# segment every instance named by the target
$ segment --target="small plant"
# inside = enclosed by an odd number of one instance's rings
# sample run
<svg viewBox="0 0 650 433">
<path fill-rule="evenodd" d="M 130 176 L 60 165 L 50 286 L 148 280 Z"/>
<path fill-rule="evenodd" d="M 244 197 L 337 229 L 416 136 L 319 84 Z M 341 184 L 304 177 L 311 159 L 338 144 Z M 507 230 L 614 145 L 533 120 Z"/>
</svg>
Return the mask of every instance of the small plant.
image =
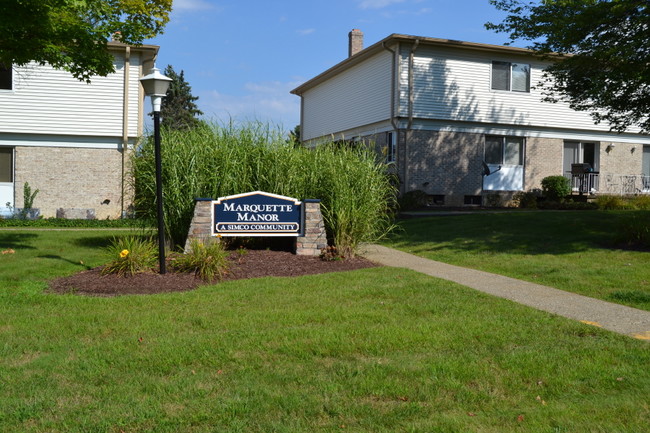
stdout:
<svg viewBox="0 0 650 433">
<path fill-rule="evenodd" d="M 241 264 L 243 260 L 244 257 L 248 254 L 248 250 L 243 247 L 244 246 L 238 246 L 240 247 L 236 250 L 237 258 L 238 263 Z"/>
<path fill-rule="evenodd" d="M 566 196 L 571 193 L 570 181 L 564 176 L 559 175 L 557 176 L 550 176 L 543 178 L 541 182 L 543 195 L 547 200 L 560 202 L 564 200 Z"/>
<path fill-rule="evenodd" d="M 620 196 L 612 195 L 601 195 L 597 196 L 595 201 L 599 209 L 604 210 L 617 210 L 632 209 L 631 203 L 627 200 Z"/>
<path fill-rule="evenodd" d="M 155 265 L 157 258 L 157 245 L 152 239 L 139 236 L 124 236 L 126 237 L 113 238 L 112 243 L 105 249 L 111 260 L 102 270 L 102 274 L 116 274 L 120 276 L 131 275 L 142 272 L 150 272 Z"/>
<path fill-rule="evenodd" d="M 207 244 L 196 239 L 190 240 L 190 249 L 188 253 L 176 255 L 172 262 L 172 267 L 175 271 L 182 272 L 194 272 L 196 276 L 206 281 L 212 281 L 216 278 L 222 278 L 226 272 L 228 267 L 228 254 L 221 242 L 209 242 Z"/>
<path fill-rule="evenodd" d="M 404 211 L 418 209 L 426 206 L 427 202 L 427 196 L 425 192 L 421 190 L 414 190 L 403 193 L 403 195 L 399 197 L 398 202 L 400 209 Z"/>
<path fill-rule="evenodd" d="M 322 250 L 320 256 L 321 260 L 328 261 L 336 261 L 343 260 L 345 257 L 340 253 L 336 247 L 337 246 L 328 246 Z"/>
<path fill-rule="evenodd" d="M 33 208 L 34 201 L 37 195 L 41 191 L 38 189 L 32 191 L 32 189 L 28 182 L 24 182 L 23 193 L 24 204 L 23 206 L 25 210 Z"/>
</svg>

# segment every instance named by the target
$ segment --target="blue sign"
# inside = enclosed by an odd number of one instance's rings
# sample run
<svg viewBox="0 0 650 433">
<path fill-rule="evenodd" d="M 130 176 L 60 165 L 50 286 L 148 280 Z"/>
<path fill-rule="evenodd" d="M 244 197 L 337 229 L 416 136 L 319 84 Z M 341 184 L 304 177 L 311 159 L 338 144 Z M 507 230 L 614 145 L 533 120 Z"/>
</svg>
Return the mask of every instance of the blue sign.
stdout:
<svg viewBox="0 0 650 433">
<path fill-rule="evenodd" d="M 213 236 L 292 236 L 296 237 L 302 235 L 302 203 L 296 199 L 260 191 L 256 191 L 220 198 L 213 202 Z"/>
</svg>

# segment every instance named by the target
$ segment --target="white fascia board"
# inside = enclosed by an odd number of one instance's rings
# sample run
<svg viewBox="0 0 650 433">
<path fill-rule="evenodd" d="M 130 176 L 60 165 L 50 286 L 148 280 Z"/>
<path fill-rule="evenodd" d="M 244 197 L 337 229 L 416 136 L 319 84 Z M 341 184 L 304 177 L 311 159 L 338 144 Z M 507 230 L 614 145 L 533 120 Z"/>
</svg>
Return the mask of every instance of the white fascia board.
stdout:
<svg viewBox="0 0 650 433">
<path fill-rule="evenodd" d="M 122 139 L 117 137 L 100 137 L 78 136 L 33 135 L 27 134 L 0 134 L 0 146 L 15 146 L 38 147 L 54 147 L 77 148 L 114 149 L 120 149 L 122 146 Z M 129 144 L 132 145 L 137 142 L 137 138 L 129 138 Z"/>
<path fill-rule="evenodd" d="M 625 133 L 620 134 L 615 132 L 575 130 L 567 129 L 549 129 L 521 126 L 515 126 L 479 123 L 428 121 L 416 120 L 412 126 L 412 130 L 459 132 L 498 135 L 520 136 L 542 138 L 551 138 L 582 141 L 605 141 L 609 142 L 643 144 L 650 144 L 650 135 L 645 134 Z M 399 129 L 405 129 L 408 121 L 402 120 L 399 123 Z"/>
</svg>

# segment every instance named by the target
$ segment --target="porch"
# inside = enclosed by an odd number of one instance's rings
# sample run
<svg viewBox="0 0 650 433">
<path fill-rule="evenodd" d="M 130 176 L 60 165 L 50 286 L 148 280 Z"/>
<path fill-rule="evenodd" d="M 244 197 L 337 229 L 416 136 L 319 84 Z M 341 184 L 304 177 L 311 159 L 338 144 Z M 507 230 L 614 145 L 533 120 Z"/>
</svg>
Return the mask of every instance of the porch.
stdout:
<svg viewBox="0 0 650 433">
<path fill-rule="evenodd" d="M 570 172 L 565 172 L 564 176 L 570 180 L 573 193 L 586 194 L 630 195 L 645 194 L 650 194 L 650 176 L 644 175 L 621 174 L 592 172 L 581 174 L 573 174 Z"/>
</svg>

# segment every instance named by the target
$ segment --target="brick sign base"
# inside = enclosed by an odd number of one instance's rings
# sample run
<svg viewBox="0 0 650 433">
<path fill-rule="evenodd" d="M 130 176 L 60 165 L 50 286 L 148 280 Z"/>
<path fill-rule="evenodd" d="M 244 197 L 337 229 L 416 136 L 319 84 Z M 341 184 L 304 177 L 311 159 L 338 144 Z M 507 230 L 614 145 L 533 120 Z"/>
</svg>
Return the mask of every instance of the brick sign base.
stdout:
<svg viewBox="0 0 650 433">
<path fill-rule="evenodd" d="M 321 251 L 327 247 L 327 239 L 322 214 L 320 208 L 320 200 L 308 200 L 303 200 L 304 212 L 303 236 L 294 238 L 294 253 L 298 255 L 317 256 L 321 254 Z M 205 243 L 214 241 L 215 237 L 212 236 L 212 199 L 196 199 L 194 212 L 185 246 L 185 252 L 189 252 L 191 239 L 195 239 Z"/>
</svg>

